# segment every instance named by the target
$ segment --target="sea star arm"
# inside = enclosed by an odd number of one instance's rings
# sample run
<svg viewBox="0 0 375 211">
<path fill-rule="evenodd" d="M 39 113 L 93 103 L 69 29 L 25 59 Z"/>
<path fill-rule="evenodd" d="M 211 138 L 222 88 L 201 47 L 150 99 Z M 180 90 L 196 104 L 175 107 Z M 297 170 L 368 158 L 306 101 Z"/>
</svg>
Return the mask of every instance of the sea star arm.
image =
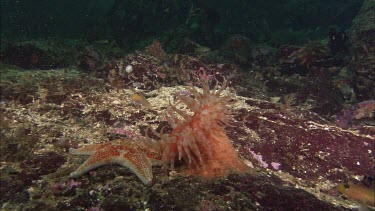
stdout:
<svg viewBox="0 0 375 211">
<path fill-rule="evenodd" d="M 91 170 L 95 169 L 99 167 L 113 163 L 113 159 L 112 157 L 108 155 L 105 157 L 104 158 L 104 153 L 99 151 L 99 152 L 94 153 L 81 165 L 80 165 L 78 169 L 70 174 L 70 177 L 73 178 L 77 178 Z"/>
<path fill-rule="evenodd" d="M 113 164 L 118 164 L 128 168 L 137 175 L 140 180 L 145 184 L 149 184 L 152 180 L 152 165 L 150 160 L 146 156 L 143 152 L 143 146 L 133 141 L 125 140 L 120 140 L 118 141 L 108 142 L 108 144 L 93 145 L 93 147 L 89 146 L 80 149 L 72 150 L 70 151 L 74 154 L 86 155 L 90 152 L 92 154 L 77 170 L 70 174 L 70 177 L 76 178 L 91 170 L 99 167 L 104 165 Z M 94 147 L 97 150 L 93 150 Z"/>
<path fill-rule="evenodd" d="M 88 145 L 84 147 L 77 149 L 70 149 L 69 152 L 70 153 L 74 155 L 91 155 L 95 153 L 97 151 L 113 144 L 114 143 L 108 142 L 100 144 L 98 144 Z"/>
</svg>

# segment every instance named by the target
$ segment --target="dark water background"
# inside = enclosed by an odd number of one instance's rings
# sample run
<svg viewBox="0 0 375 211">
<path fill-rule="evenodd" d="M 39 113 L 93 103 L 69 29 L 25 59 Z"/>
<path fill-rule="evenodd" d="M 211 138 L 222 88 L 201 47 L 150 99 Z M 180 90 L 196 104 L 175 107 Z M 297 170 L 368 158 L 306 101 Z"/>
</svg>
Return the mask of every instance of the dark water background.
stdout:
<svg viewBox="0 0 375 211">
<path fill-rule="evenodd" d="M 123 1 L 115 0 L 93 0 L 87 1 L 65 0 L 42 0 L 38 1 L 28 0 L 1 0 L 1 40 L 26 40 L 38 38 L 56 37 L 61 38 L 80 38 L 91 40 L 113 39 L 125 47 L 136 47 L 134 43 L 160 36 L 179 36 L 183 34 L 205 46 L 216 47 L 222 44 L 229 35 L 240 34 L 249 38 L 254 42 L 264 42 L 275 45 L 286 44 L 300 44 L 310 40 L 326 37 L 330 27 L 337 27 L 344 30 L 348 28 L 359 9 L 363 1 L 343 0 L 250 0 L 246 1 L 242 0 L 220 1 L 215 0 L 201 1 L 172 0 L 152 1 L 127 0 Z"/>
</svg>

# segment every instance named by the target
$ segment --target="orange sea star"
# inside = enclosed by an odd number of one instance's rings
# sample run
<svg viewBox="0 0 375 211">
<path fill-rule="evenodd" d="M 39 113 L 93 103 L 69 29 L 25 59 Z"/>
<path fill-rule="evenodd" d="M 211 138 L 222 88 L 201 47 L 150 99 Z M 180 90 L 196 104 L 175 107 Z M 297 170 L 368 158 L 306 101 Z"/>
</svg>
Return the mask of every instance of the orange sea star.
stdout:
<svg viewBox="0 0 375 211">
<path fill-rule="evenodd" d="M 102 166 L 110 164 L 118 164 L 128 168 L 137 175 L 140 180 L 145 184 L 149 184 L 152 180 L 153 176 L 152 171 L 152 165 L 157 165 L 161 159 L 161 154 L 155 150 L 151 148 L 146 146 L 143 142 L 124 139 L 120 139 L 114 141 L 103 143 L 104 144 L 91 145 L 78 149 L 70 149 L 70 153 L 76 155 L 91 155 L 77 170 L 70 174 L 70 178 L 76 178 L 91 170 L 96 168 Z"/>
</svg>

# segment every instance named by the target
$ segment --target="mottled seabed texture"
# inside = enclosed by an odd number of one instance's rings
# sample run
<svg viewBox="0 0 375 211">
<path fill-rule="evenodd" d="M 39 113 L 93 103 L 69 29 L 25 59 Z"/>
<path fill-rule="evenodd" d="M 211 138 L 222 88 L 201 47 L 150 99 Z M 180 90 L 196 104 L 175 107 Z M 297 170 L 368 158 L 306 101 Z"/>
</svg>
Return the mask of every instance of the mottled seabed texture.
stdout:
<svg viewBox="0 0 375 211">
<path fill-rule="evenodd" d="M 2 0 L 1 5 L 0 98 L 0 210 L 200 210 L 375 210 L 375 103 L 374 99 L 375 91 L 375 0 L 347 1 L 330 0 L 296 1 L 257 0 L 253 1 L 150 1 L 102 1 L 20 1 Z"/>
</svg>

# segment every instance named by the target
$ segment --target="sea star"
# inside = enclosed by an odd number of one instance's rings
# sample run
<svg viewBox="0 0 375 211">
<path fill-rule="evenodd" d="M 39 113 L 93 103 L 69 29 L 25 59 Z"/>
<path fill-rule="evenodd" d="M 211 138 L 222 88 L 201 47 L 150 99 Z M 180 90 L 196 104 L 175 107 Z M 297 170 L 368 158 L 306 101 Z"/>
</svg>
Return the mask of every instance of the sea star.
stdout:
<svg viewBox="0 0 375 211">
<path fill-rule="evenodd" d="M 161 153 L 154 149 L 148 146 L 144 143 L 140 141 L 129 140 L 125 139 L 120 139 L 113 141 L 95 145 L 89 145 L 85 147 L 78 149 L 70 149 L 69 153 L 76 155 L 91 155 L 77 170 L 70 174 L 70 178 L 76 178 L 93 169 L 97 168 L 101 166 L 112 164 L 118 164 L 128 168 L 137 175 L 140 180 L 145 184 L 149 184 L 152 180 L 153 176 L 152 171 L 152 165 L 156 165 L 160 164 L 161 160 Z"/>
</svg>

